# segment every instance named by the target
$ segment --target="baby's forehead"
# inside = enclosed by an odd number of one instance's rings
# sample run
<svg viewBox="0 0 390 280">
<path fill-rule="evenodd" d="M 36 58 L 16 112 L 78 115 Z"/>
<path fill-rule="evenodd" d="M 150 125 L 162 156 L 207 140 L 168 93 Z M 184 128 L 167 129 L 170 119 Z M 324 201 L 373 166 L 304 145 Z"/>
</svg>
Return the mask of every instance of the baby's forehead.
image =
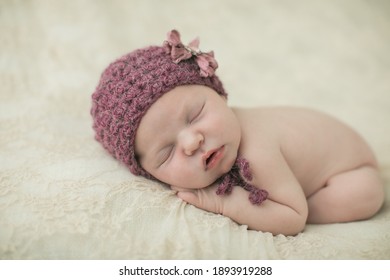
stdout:
<svg viewBox="0 0 390 280">
<path fill-rule="evenodd" d="M 164 94 L 158 99 L 155 102 L 149 109 L 146 114 L 154 108 L 158 107 L 159 110 L 163 111 L 168 108 L 171 109 L 170 113 L 173 114 L 177 111 L 183 110 L 192 107 L 192 105 L 196 104 L 198 100 L 204 99 L 204 95 L 205 89 L 203 89 L 203 86 L 178 86 Z"/>
<path fill-rule="evenodd" d="M 159 99 L 150 107 L 141 120 L 140 126 L 138 130 L 145 124 L 158 130 L 173 126 L 176 122 L 181 121 L 186 118 L 189 112 L 200 102 L 201 96 L 194 94 L 189 94 L 184 92 L 179 89 L 168 92 Z"/>
</svg>

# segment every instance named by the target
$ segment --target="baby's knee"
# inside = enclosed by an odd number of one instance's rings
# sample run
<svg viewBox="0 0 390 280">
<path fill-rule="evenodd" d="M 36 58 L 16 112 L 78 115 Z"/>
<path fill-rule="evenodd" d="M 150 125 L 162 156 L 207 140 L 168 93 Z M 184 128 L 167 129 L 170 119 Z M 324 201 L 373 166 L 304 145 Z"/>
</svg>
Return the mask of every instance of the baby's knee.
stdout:
<svg viewBox="0 0 390 280">
<path fill-rule="evenodd" d="M 362 187 L 364 188 L 363 195 L 363 202 L 367 217 L 368 218 L 372 216 L 378 212 L 381 208 L 384 202 L 385 196 L 384 185 L 377 170 L 373 170 L 370 178 L 366 184 Z"/>
<path fill-rule="evenodd" d="M 370 218 L 378 212 L 382 206 L 385 198 L 384 187 L 380 174 L 377 168 L 372 166 L 364 166 L 359 168 L 339 174 L 332 178 L 329 182 L 331 183 L 332 189 L 336 191 L 338 199 L 331 200 L 330 204 L 334 205 L 334 209 L 338 209 L 338 204 L 340 208 L 344 210 L 345 217 L 339 219 L 349 221 L 366 219 Z"/>
<path fill-rule="evenodd" d="M 374 214 L 379 211 L 383 204 L 385 199 L 385 196 L 384 187 L 382 183 L 379 183 L 378 185 L 371 189 L 368 199 L 371 202 L 372 206 L 371 204 L 373 214 Z"/>
</svg>

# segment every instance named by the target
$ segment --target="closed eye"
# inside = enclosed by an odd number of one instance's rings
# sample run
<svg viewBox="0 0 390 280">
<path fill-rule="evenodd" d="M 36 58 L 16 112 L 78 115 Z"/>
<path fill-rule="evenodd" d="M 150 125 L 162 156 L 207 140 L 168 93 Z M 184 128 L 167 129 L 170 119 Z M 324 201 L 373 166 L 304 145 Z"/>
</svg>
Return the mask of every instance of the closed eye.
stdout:
<svg viewBox="0 0 390 280">
<path fill-rule="evenodd" d="M 158 166 L 159 167 L 166 163 L 170 158 L 172 155 L 174 150 L 174 146 L 172 145 L 167 147 L 162 150 Z"/>
<path fill-rule="evenodd" d="M 205 103 L 203 103 L 199 110 L 197 112 L 193 118 L 192 116 L 190 123 L 192 123 L 196 121 L 200 116 L 202 112 L 204 107 L 205 107 Z"/>
</svg>

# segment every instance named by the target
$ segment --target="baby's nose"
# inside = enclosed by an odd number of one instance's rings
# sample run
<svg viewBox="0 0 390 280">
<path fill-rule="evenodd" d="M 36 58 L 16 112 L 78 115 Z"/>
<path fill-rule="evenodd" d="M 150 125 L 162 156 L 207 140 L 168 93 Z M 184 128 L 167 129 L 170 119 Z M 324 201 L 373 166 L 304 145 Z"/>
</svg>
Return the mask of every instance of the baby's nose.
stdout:
<svg viewBox="0 0 390 280">
<path fill-rule="evenodd" d="M 204 138 L 202 134 L 198 132 L 184 131 L 181 135 L 182 144 L 184 152 L 187 156 L 191 156 L 192 155 L 200 148 L 204 141 Z"/>
</svg>

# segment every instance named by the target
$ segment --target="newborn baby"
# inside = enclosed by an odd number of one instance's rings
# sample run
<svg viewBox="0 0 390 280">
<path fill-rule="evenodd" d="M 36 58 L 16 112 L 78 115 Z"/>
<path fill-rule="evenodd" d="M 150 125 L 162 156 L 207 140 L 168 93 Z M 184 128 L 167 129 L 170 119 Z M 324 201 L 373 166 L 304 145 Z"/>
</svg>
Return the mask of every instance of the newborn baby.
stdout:
<svg viewBox="0 0 390 280">
<path fill-rule="evenodd" d="M 175 30 L 170 32 L 162 47 L 153 46 L 137 50 L 124 56 L 113 63 L 103 72 L 99 85 L 93 95 L 92 113 L 96 137 L 111 154 L 128 166 L 132 173 L 163 182 L 177 191 L 177 196 L 187 202 L 202 209 L 227 216 L 238 223 L 247 225 L 249 229 L 279 234 L 294 235 L 302 231 L 307 223 L 328 223 L 345 222 L 366 219 L 374 215 L 380 208 L 384 199 L 384 192 L 374 155 L 363 139 L 349 127 L 327 115 L 307 109 L 282 107 L 272 108 L 230 108 L 227 104 L 227 95 L 219 79 L 214 73 L 218 65 L 212 52 L 208 53 L 201 52 L 198 48 L 199 40 L 194 40 L 187 46 L 181 43 L 179 33 Z M 241 177 L 230 182 L 242 186 L 221 190 L 221 179 Z"/>
</svg>

